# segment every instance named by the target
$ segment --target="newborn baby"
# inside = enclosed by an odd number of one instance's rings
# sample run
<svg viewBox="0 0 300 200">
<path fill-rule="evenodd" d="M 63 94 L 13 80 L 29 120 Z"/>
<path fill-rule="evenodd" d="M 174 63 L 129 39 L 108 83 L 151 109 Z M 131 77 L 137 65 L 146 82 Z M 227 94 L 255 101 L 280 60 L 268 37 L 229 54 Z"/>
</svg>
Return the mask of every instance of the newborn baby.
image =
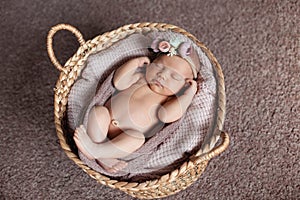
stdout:
<svg viewBox="0 0 300 200">
<path fill-rule="evenodd" d="M 115 71 L 113 79 L 113 84 L 118 91 L 106 102 L 104 106 L 94 106 L 89 112 L 86 130 L 83 125 L 75 129 L 74 140 L 79 150 L 89 159 L 95 159 L 106 170 L 112 174 L 125 167 L 127 163 L 118 159 L 125 157 L 134 152 L 144 144 L 145 140 L 157 132 L 167 123 L 173 122 L 181 118 L 186 111 L 197 91 L 197 84 L 195 80 L 200 66 L 197 54 L 188 42 L 168 41 L 157 38 L 151 45 L 152 50 L 159 55 L 151 64 L 148 57 L 139 57 L 128 61 Z"/>
</svg>

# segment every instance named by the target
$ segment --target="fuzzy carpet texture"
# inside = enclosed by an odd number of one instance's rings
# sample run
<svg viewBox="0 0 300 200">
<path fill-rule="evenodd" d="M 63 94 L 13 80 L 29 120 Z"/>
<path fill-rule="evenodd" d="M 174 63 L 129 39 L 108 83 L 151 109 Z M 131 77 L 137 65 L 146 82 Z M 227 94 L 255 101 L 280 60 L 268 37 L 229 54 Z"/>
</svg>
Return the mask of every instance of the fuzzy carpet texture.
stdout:
<svg viewBox="0 0 300 200">
<path fill-rule="evenodd" d="M 194 200 L 199 199 L 300 199 L 300 73 L 300 0 L 226 0 L 166 0 L 162 1 L 156 0 L 149 1 L 143 0 L 104 0 L 100 1 L 92 0 L 51 0 L 47 1 L 33 0 L 1 0 L 0 5 L 0 45 L 1 79 L 0 100 L 1 109 L 0 116 L 0 199 L 134 199 L 124 193 L 99 184 L 91 178 L 66 156 L 58 142 L 53 119 L 53 89 L 59 74 L 50 61 L 46 49 L 46 36 L 51 27 L 59 23 L 68 23 L 78 28 L 83 34 L 86 40 L 124 25 L 140 22 L 163 22 L 176 25 L 192 33 L 212 51 L 222 66 L 225 78 L 227 101 L 227 112 L 224 128 L 231 136 L 230 146 L 224 153 L 211 161 L 203 175 L 191 186 L 178 194 L 165 198 L 169 200 L 180 199 Z M 54 37 L 55 51 L 59 60 L 63 63 L 74 54 L 78 47 L 77 41 L 71 33 L 61 31 Z"/>
</svg>

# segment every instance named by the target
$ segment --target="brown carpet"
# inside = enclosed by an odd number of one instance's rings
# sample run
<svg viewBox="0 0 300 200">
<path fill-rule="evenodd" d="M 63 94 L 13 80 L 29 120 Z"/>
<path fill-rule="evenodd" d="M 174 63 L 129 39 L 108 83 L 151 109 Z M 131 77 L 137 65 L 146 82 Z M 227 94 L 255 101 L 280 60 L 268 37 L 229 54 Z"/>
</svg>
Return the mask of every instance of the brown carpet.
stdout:
<svg viewBox="0 0 300 200">
<path fill-rule="evenodd" d="M 1 0 L 0 5 L 0 45 L 1 79 L 0 100 L 1 109 L 0 116 L 1 135 L 0 140 L 0 199 L 133 199 L 126 194 L 99 184 L 85 173 L 67 157 L 59 145 L 53 121 L 53 89 L 59 73 L 49 61 L 46 50 L 46 37 L 49 29 L 59 23 L 68 23 L 77 27 L 83 34 L 86 39 L 91 39 L 98 35 L 126 24 L 148 21 L 153 22 L 165 22 L 179 26 L 189 31 L 212 50 L 222 66 L 225 77 L 227 100 L 227 113 L 224 130 L 228 131 L 232 137 L 229 149 L 220 156 L 212 160 L 202 177 L 185 191 L 165 199 L 300 199 L 300 153 L 300 15 L 300 0 L 290 0 L 217 1 L 195 0 L 134 1 L 58 0 Z M 61 62 L 65 62 L 79 48 L 76 40 L 69 32 L 60 32 L 54 37 L 56 54 Z"/>
</svg>

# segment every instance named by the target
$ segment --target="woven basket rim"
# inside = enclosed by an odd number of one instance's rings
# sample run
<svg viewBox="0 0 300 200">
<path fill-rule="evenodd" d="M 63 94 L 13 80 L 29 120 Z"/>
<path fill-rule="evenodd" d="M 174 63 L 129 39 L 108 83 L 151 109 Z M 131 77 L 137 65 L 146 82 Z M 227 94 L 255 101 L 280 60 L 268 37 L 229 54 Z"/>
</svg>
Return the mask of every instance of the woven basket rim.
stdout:
<svg viewBox="0 0 300 200">
<path fill-rule="evenodd" d="M 185 178 L 186 174 L 191 173 L 190 177 L 186 184 L 187 186 L 193 183 L 201 174 L 204 170 L 209 160 L 222 152 L 227 148 L 229 141 L 228 135 L 220 132 L 223 126 L 225 115 L 225 94 L 224 79 L 221 67 L 217 60 L 208 48 L 203 44 L 194 36 L 185 30 L 173 25 L 164 23 L 152 23 L 146 22 L 126 25 L 112 31 L 97 36 L 91 40 L 84 42 L 82 36 L 78 30 L 70 25 L 60 24 L 52 28 L 48 36 L 47 46 L 53 53 L 48 55 L 55 66 L 56 64 L 50 56 L 54 56 L 52 45 L 52 38 L 56 31 L 61 30 L 68 30 L 74 33 L 81 45 L 76 52 L 65 64 L 63 68 L 57 67 L 61 72 L 56 84 L 54 99 L 54 117 L 57 134 L 60 141 L 61 146 L 64 150 L 69 158 L 71 159 L 88 174 L 99 182 L 110 187 L 119 189 L 135 197 L 144 198 L 158 198 L 170 195 L 178 192 L 186 187 L 179 188 L 162 192 L 158 189 L 164 185 L 174 183 L 178 177 Z M 156 31 L 170 31 L 182 34 L 192 40 L 206 55 L 209 59 L 214 69 L 217 81 L 217 91 L 218 105 L 215 130 L 211 139 L 211 143 L 202 150 L 197 152 L 190 160 L 185 162 L 177 169 L 169 173 L 164 175 L 159 179 L 151 180 L 140 183 L 130 182 L 121 182 L 110 178 L 95 171 L 82 162 L 70 148 L 65 139 L 62 126 L 62 120 L 66 110 L 69 92 L 84 66 L 86 60 L 90 54 L 101 51 L 108 48 L 118 41 L 134 33 Z M 223 144 L 213 149 L 210 147 L 215 145 L 221 133 L 223 140 Z M 153 190 L 158 191 L 157 193 L 153 193 Z M 147 193 L 147 190 L 152 191 Z M 49 36 L 51 32 L 51 37 Z"/>
</svg>

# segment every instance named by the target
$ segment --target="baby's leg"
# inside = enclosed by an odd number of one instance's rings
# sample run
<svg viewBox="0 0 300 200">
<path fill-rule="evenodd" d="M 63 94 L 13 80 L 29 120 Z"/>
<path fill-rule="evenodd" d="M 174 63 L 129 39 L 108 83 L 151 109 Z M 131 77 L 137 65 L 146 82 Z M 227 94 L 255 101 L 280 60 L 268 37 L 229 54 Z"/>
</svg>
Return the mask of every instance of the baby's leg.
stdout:
<svg viewBox="0 0 300 200">
<path fill-rule="evenodd" d="M 101 143 L 102 142 L 106 139 L 109 126 L 109 124 L 111 120 L 110 114 L 107 108 L 103 106 L 96 106 L 91 109 L 88 117 L 87 132 L 93 142 L 97 143 Z"/>
<path fill-rule="evenodd" d="M 101 143 L 94 143 L 86 132 L 83 126 L 81 126 L 76 129 L 74 136 L 74 139 L 78 147 L 85 155 L 91 159 L 106 158 L 121 158 L 129 155 L 135 151 L 143 145 L 145 141 L 145 138 L 143 134 L 137 131 L 131 130 L 127 130 L 111 140 Z"/>
<path fill-rule="evenodd" d="M 88 143 L 93 143 L 87 133 L 83 125 L 82 125 L 75 130 L 74 139 L 78 148 L 88 159 L 93 160 L 95 159 L 93 153 L 89 153 L 90 149 L 88 146 L 85 146 L 90 144 Z M 124 161 L 119 160 L 115 158 L 103 158 L 99 159 L 96 159 L 96 162 L 104 168 L 107 172 L 114 173 L 122 169 L 127 166 L 127 163 Z"/>
<path fill-rule="evenodd" d="M 132 130 L 128 130 L 122 133 L 113 139 L 109 141 L 101 143 L 94 143 L 86 132 L 84 127 L 82 125 L 75 130 L 74 139 L 79 150 L 86 156 L 91 160 L 96 159 L 103 168 L 109 172 L 114 173 L 122 169 L 127 166 L 127 162 L 116 159 L 117 158 L 121 158 L 129 155 L 135 151 L 143 145 L 145 141 L 145 138 L 143 134 L 137 131 Z"/>
<path fill-rule="evenodd" d="M 100 163 L 104 164 L 104 168 L 109 171 L 113 173 L 118 171 L 125 167 L 127 164 L 126 162 L 117 160 L 116 158 L 121 158 L 129 155 L 135 151 L 143 145 L 145 141 L 145 138 L 143 134 L 137 131 L 132 130 L 128 130 L 122 133 L 113 139 L 109 141 L 101 143 L 94 143 L 86 132 L 83 126 L 81 126 L 76 129 L 74 136 L 74 139 L 79 150 L 90 159 L 97 159 Z M 100 161 L 104 158 L 103 163 Z"/>
</svg>

